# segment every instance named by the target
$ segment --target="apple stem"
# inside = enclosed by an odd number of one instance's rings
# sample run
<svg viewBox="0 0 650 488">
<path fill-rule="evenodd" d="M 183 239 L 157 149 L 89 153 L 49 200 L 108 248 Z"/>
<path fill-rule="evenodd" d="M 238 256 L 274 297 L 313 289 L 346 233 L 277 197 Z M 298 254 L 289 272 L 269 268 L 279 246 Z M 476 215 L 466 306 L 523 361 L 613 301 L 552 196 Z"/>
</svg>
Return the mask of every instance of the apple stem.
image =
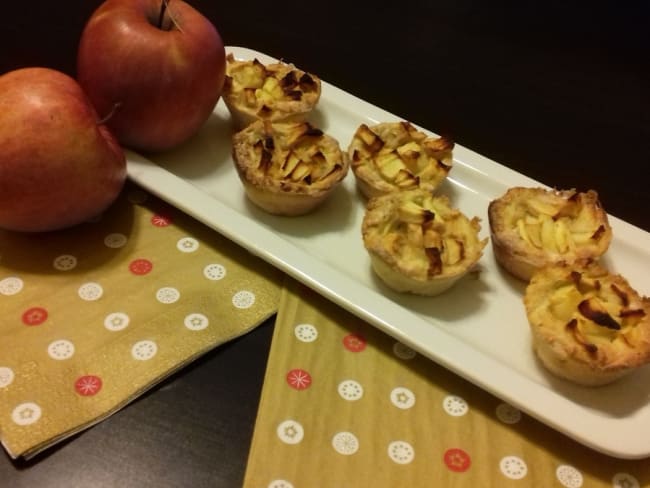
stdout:
<svg viewBox="0 0 650 488">
<path fill-rule="evenodd" d="M 169 0 L 161 0 L 161 4 L 158 21 L 158 28 L 163 29 L 163 25 L 165 13 L 168 5 Z"/>
<path fill-rule="evenodd" d="M 182 32 L 182 30 L 180 26 L 174 18 L 168 8 L 171 0 L 161 0 L 161 4 L 158 21 L 158 28 L 162 30 L 170 30 L 174 28 Z M 167 14 L 172 25 L 165 29 L 165 15 Z"/>
<path fill-rule="evenodd" d="M 112 118 L 117 111 L 121 106 L 123 102 L 115 102 L 112 107 L 110 112 L 100 120 L 97 123 L 97 125 L 104 125 L 108 120 Z"/>
</svg>

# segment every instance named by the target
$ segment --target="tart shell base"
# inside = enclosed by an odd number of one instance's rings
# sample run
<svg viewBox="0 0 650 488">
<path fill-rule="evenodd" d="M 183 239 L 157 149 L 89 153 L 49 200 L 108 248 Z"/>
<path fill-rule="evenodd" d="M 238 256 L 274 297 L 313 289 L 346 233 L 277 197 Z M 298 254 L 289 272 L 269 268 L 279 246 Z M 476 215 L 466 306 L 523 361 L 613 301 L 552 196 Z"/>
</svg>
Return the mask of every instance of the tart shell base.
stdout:
<svg viewBox="0 0 650 488">
<path fill-rule="evenodd" d="M 244 187 L 247 198 L 257 206 L 269 213 L 274 215 L 293 216 L 298 216 L 306 214 L 312 211 L 322 203 L 329 195 L 325 193 L 319 196 L 284 193 L 286 194 L 269 191 L 255 186 L 245 179 L 240 177 Z"/>
<path fill-rule="evenodd" d="M 503 245 L 495 234 L 491 232 L 491 242 L 494 255 L 496 262 L 504 269 L 515 277 L 523 281 L 528 282 L 537 269 L 536 265 L 533 264 L 516 256 L 508 247 Z"/>
<path fill-rule="evenodd" d="M 407 292 L 419 295 L 428 296 L 435 296 L 444 292 L 453 286 L 463 275 L 452 276 L 445 279 L 435 281 L 424 282 L 413 279 L 394 270 L 381 258 L 372 254 L 370 254 L 372 268 L 387 286 L 398 292 Z"/>
<path fill-rule="evenodd" d="M 552 373 L 556 376 L 584 386 L 602 386 L 613 382 L 623 377 L 632 372 L 634 368 L 623 368 L 605 371 L 595 369 L 586 364 L 575 361 L 571 361 L 567 358 L 562 359 L 563 354 L 563 347 L 556 348 L 552 343 L 542 339 L 533 339 L 533 349 L 541 363 Z"/>
</svg>

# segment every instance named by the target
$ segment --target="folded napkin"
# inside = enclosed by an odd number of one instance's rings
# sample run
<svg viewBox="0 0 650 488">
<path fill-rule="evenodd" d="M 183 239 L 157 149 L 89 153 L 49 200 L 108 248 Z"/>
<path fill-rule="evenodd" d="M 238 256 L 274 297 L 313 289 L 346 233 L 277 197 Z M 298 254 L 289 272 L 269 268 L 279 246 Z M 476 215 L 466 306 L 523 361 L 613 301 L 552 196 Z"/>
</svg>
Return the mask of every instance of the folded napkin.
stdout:
<svg viewBox="0 0 650 488">
<path fill-rule="evenodd" d="M 281 299 L 245 477 L 245 488 L 366 487 L 520 487 L 524 486 L 577 488 L 581 487 L 634 488 L 650 486 L 650 464 L 648 460 L 626 461 L 599 454 L 567 438 L 434 363 L 295 282 L 288 280 Z"/>
<path fill-rule="evenodd" d="M 277 311 L 283 274 L 211 230 L 129 182 L 118 200 L 98 219 L 67 230 L 40 234 L 22 234 L 0 231 L 0 437 L 11 458 L 28 457 L 110 415 L 178 369 L 209 350 L 254 328 Z"/>
</svg>

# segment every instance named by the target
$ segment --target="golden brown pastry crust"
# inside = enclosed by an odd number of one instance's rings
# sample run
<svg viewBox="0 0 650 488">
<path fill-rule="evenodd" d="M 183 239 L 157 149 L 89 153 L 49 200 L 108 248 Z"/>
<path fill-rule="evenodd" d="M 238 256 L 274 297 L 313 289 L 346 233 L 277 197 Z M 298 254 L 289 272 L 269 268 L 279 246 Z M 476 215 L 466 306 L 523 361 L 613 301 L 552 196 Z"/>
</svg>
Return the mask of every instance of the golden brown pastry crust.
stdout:
<svg viewBox="0 0 650 488">
<path fill-rule="evenodd" d="M 373 269 L 386 284 L 397 291 L 432 296 L 444 292 L 471 270 L 480 258 L 488 239 L 479 239 L 480 224 L 478 218 L 469 219 L 457 209 L 452 208 L 446 196 L 435 196 L 421 188 L 390 193 L 369 199 L 362 225 L 362 235 L 365 246 L 370 256 Z"/>
<path fill-rule="evenodd" d="M 290 64 L 281 62 L 265 65 L 258 60 L 236 60 L 231 53 L 227 56 L 226 75 L 222 97 L 232 117 L 236 128 L 241 129 L 255 120 L 260 119 L 273 122 L 284 121 L 302 122 L 319 101 L 321 92 L 321 80 L 315 75 L 301 70 Z"/>
<path fill-rule="evenodd" d="M 363 124 L 358 127 L 348 148 L 347 155 L 359 189 L 365 197 L 370 198 L 394 191 L 421 188 L 427 191 L 435 191 L 447 176 L 453 164 L 452 150 L 454 143 L 448 139 L 440 137 L 431 137 L 418 130 L 408 122 L 386 122 L 371 126 Z"/>
<path fill-rule="evenodd" d="M 259 120 L 233 135 L 233 157 L 238 174 L 251 201 L 269 213 L 283 215 L 300 215 L 309 212 L 324 201 L 347 174 L 349 166 L 344 159 L 337 141 L 306 122 L 281 122 L 275 123 Z"/>
<path fill-rule="evenodd" d="M 640 296 L 622 276 L 610 273 L 602 266 L 596 263 L 585 265 L 558 265 L 550 266 L 534 274 L 525 291 L 524 301 L 533 339 L 534 350 L 544 365 L 554 374 L 579 384 L 593 386 L 607 384 L 637 369 L 650 361 L 650 299 Z"/>
<path fill-rule="evenodd" d="M 547 265 L 559 263 L 586 263 L 599 258 L 608 248 L 612 238 L 612 232 L 607 215 L 602 207 L 595 191 L 579 192 L 575 190 L 549 190 L 542 188 L 513 187 L 500 197 L 489 203 L 488 215 L 494 253 L 497 262 L 513 275 L 527 282 L 535 271 Z"/>
</svg>

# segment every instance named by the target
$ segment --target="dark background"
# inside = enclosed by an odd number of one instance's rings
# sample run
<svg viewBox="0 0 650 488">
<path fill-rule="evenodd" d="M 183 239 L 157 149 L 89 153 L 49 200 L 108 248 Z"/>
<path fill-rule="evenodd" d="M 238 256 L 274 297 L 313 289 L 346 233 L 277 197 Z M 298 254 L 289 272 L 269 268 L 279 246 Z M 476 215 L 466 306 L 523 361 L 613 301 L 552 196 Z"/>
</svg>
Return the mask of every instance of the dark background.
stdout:
<svg viewBox="0 0 650 488">
<path fill-rule="evenodd" d="M 535 2 L 482 2 L 474 0 L 426 0 L 399 2 L 398 8 L 372 2 L 334 1 L 321 3 L 291 0 L 259 2 L 195 0 L 191 3 L 214 22 L 226 44 L 244 46 L 281 58 L 314 72 L 332 84 L 430 130 L 451 135 L 456 142 L 542 182 L 560 188 L 597 189 L 608 212 L 646 229 L 650 229 L 647 192 L 650 160 L 650 4 L 646 1 L 577 2 L 565 1 Z M 84 24 L 100 0 L 13 2 L 2 7 L 0 72 L 26 65 L 50 65 L 74 75 L 77 42 Z"/>
<path fill-rule="evenodd" d="M 392 2 L 392 8 L 381 3 L 345 1 L 315 2 L 289 0 L 260 2 L 189 1 L 216 24 L 226 45 L 243 46 L 292 62 L 336 86 L 430 130 L 452 136 L 456 142 L 546 184 L 560 188 L 596 189 L 609 213 L 650 231 L 648 184 L 650 176 L 650 5 L 646 1 L 604 2 L 495 2 L 464 0 Z M 115 416 L 29 462 L 14 462 L 0 457 L 0 486 L 57 486 L 239 486 L 242 480 L 273 326 L 272 319 L 252 333 L 212 352 Z M 74 75 L 77 42 L 84 24 L 100 0 L 63 0 L 3 3 L 0 33 L 0 73 L 23 66 L 49 66 Z"/>
</svg>

